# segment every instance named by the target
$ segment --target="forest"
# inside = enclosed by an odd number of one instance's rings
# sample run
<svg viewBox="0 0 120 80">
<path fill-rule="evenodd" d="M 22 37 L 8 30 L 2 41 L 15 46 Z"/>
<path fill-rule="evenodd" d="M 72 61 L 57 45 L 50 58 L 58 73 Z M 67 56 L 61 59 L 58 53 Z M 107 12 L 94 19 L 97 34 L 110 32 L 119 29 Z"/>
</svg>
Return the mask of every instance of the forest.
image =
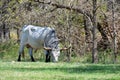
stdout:
<svg viewBox="0 0 120 80">
<path fill-rule="evenodd" d="M 75 62 L 88 63 L 120 63 L 120 30 L 120 0 L 0 0 L 0 59 L 3 61 L 8 61 L 17 60 L 18 53 L 19 43 L 21 28 L 25 25 L 31 25 L 40 26 L 42 27 L 47 26 L 55 29 L 56 32 L 58 37 L 59 37 L 61 46 L 67 47 L 71 46 L 72 47 L 68 50 L 61 53 L 61 61 Z M 39 61 L 44 58 L 40 58 L 40 57 L 44 57 L 39 53 L 40 54 L 34 53 L 35 57 L 39 56 Z M 43 50 L 39 50 L 38 52 L 43 52 Z M 27 60 L 30 57 L 26 57 Z"/>
</svg>

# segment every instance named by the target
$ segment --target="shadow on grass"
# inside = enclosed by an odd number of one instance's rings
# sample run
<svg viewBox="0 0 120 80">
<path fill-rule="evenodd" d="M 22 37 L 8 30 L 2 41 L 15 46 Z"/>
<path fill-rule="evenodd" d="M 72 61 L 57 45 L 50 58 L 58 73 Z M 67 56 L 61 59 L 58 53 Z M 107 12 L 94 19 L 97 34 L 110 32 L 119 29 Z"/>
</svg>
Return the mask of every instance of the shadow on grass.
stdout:
<svg viewBox="0 0 120 80">
<path fill-rule="evenodd" d="M 78 73 L 76 74 L 81 73 L 107 73 L 105 74 L 110 73 L 115 73 L 113 74 L 118 73 L 120 73 L 120 65 L 117 65 L 113 66 L 115 65 L 102 66 L 98 65 L 100 66 L 94 65 L 87 65 L 85 66 L 70 67 L 66 66 L 68 67 L 56 67 L 52 68 L 52 67 L 47 68 L 45 67 L 46 68 L 41 67 L 43 68 L 39 68 L 25 67 L 13 68 L 13 70 L 20 71 L 43 71 L 41 72 L 48 71 L 52 71 L 50 72 L 54 71 L 58 71 L 68 73 Z"/>
</svg>

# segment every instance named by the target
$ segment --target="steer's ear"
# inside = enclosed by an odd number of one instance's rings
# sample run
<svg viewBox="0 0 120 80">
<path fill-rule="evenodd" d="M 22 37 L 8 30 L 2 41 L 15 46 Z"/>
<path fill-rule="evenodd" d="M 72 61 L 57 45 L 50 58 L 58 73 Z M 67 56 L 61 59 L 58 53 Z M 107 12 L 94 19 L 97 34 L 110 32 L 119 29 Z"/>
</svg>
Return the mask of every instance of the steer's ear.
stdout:
<svg viewBox="0 0 120 80">
<path fill-rule="evenodd" d="M 48 47 L 44 47 L 45 50 L 52 50 L 52 49 Z"/>
</svg>

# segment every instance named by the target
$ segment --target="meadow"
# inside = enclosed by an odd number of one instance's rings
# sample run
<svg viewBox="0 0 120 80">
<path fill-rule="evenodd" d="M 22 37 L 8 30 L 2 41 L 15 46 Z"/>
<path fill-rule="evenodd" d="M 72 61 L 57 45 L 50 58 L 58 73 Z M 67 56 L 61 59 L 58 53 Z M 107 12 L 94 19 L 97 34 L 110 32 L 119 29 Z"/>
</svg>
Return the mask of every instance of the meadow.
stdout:
<svg viewBox="0 0 120 80">
<path fill-rule="evenodd" d="M 73 63 L 68 63 L 64 62 L 54 63 L 36 62 L 17 62 L 14 61 L 10 62 L 0 62 L 0 80 L 120 80 L 120 64 L 89 64 Z"/>
<path fill-rule="evenodd" d="M 43 51 L 44 50 L 41 50 L 36 53 L 34 53 L 34 55 L 36 62 L 31 62 L 29 55 L 28 53 L 27 55 L 27 49 L 25 49 L 25 56 L 24 60 L 23 57 L 21 62 L 17 62 L 18 53 L 19 45 L 13 41 L 9 41 L 11 42 L 4 43 L 0 45 L 0 80 L 120 80 L 120 64 L 113 64 L 109 63 L 101 64 L 103 63 L 95 64 L 90 63 L 90 59 L 88 59 L 84 57 L 83 58 L 77 57 L 72 56 L 71 62 L 68 62 L 64 61 L 65 57 L 65 54 L 63 53 L 61 53 L 60 61 L 57 63 L 49 62 L 51 63 L 46 63 L 44 62 L 45 58 Z"/>
</svg>

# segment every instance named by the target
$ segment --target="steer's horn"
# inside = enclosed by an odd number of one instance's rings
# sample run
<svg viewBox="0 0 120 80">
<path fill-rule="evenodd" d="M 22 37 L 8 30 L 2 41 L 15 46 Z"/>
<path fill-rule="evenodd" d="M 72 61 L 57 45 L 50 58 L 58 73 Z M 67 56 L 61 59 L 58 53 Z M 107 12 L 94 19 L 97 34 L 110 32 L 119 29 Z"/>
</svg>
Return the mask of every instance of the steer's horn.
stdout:
<svg viewBox="0 0 120 80">
<path fill-rule="evenodd" d="M 64 47 L 66 48 L 62 48 L 59 50 L 67 50 L 71 48 L 71 44 L 68 48 Z"/>
<path fill-rule="evenodd" d="M 58 39 L 58 41 L 61 41 L 61 39 Z"/>
<path fill-rule="evenodd" d="M 67 50 L 69 48 L 62 48 L 59 50 Z"/>
<path fill-rule="evenodd" d="M 52 49 L 48 47 L 44 47 L 45 50 L 52 50 Z"/>
<path fill-rule="evenodd" d="M 59 49 L 62 50 L 67 50 L 71 48 L 72 47 L 65 48 L 67 47 Z"/>
</svg>

